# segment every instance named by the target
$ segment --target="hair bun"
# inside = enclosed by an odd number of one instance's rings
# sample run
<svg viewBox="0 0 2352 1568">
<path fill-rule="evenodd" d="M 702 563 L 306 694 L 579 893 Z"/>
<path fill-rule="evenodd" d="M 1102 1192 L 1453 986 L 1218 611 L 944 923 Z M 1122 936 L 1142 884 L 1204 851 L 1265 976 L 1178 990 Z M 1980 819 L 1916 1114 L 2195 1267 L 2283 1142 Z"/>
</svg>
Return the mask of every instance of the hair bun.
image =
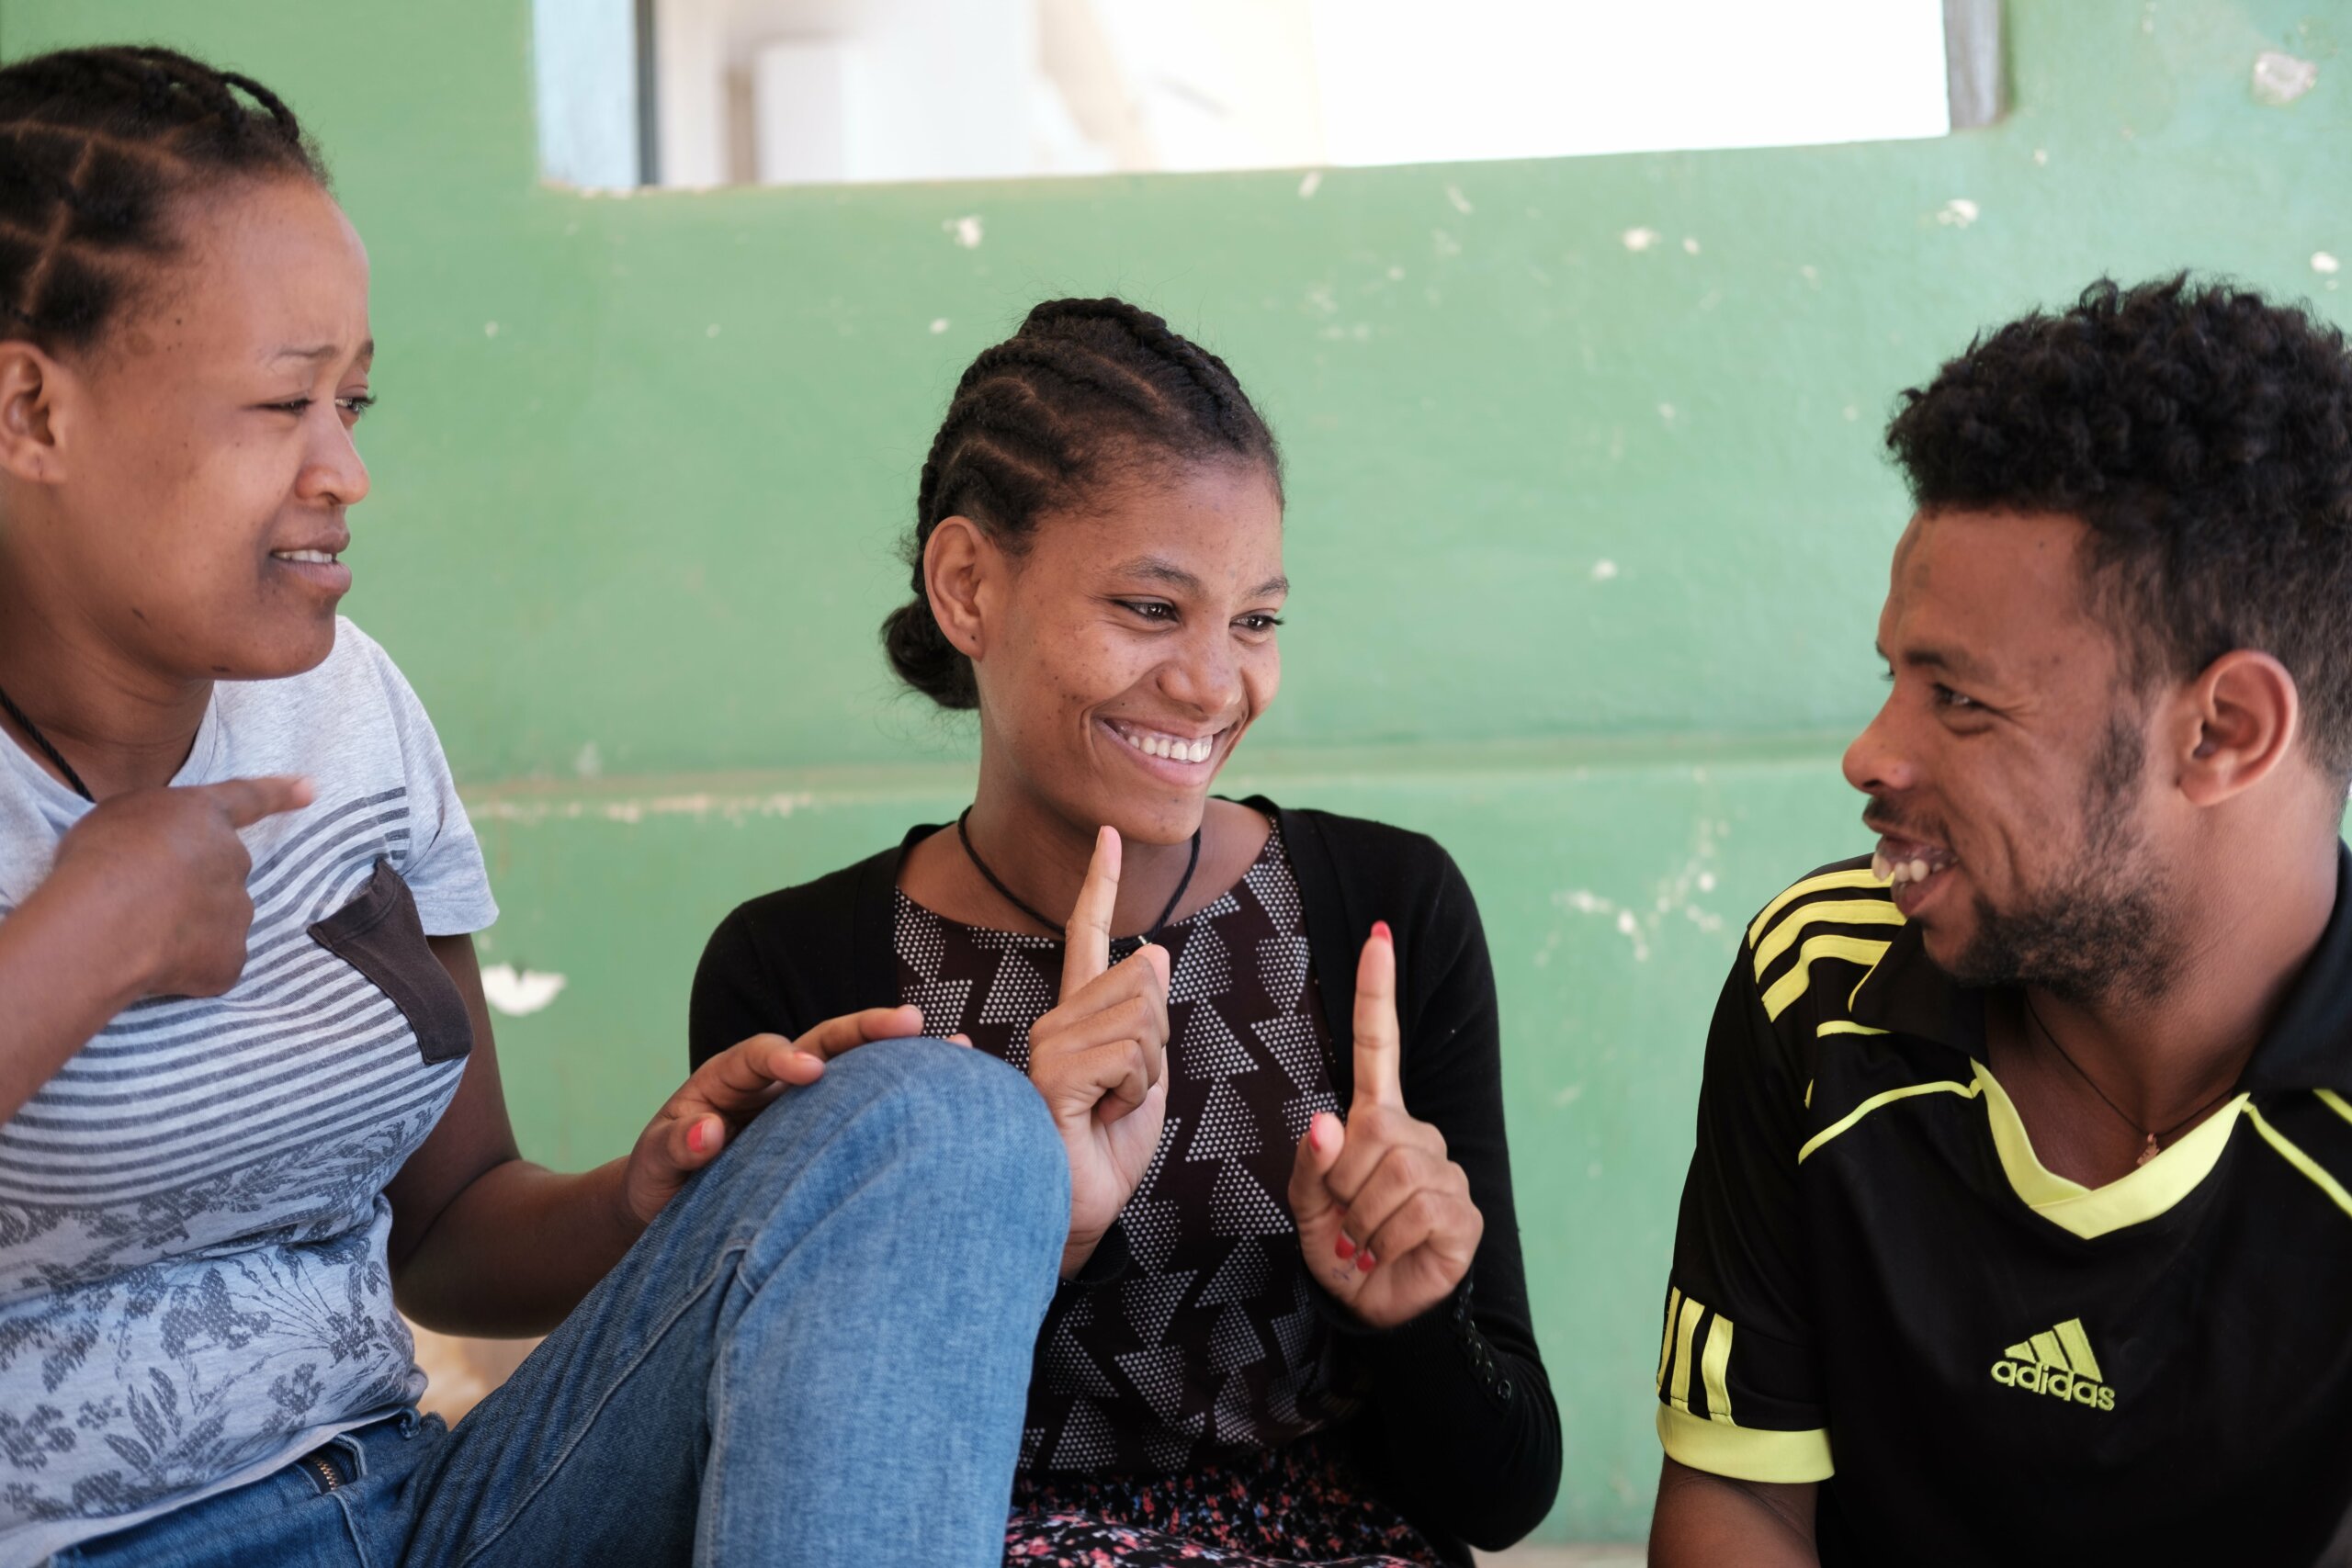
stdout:
<svg viewBox="0 0 2352 1568">
<path fill-rule="evenodd" d="M 885 652 L 897 676 L 910 687 L 944 709 L 969 710 L 978 707 L 978 691 L 970 660 L 947 639 L 926 597 L 917 596 L 890 612 L 880 631 Z"/>
</svg>

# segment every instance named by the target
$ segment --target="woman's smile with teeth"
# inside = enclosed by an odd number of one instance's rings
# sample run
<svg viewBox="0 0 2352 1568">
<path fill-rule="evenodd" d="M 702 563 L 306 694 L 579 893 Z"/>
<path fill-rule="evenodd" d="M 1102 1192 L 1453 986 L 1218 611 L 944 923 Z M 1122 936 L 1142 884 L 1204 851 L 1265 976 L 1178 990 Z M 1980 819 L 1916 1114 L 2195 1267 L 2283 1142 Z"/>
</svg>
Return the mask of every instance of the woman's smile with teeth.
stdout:
<svg viewBox="0 0 2352 1568">
<path fill-rule="evenodd" d="M 1194 739 L 1130 727 L 1116 721 L 1110 721 L 1109 728 L 1123 740 L 1135 749 L 1149 756 L 1184 763 L 1199 763 L 1208 760 L 1224 731 Z"/>
<path fill-rule="evenodd" d="M 338 558 L 337 554 L 327 551 L 304 549 L 300 550 L 284 550 L 271 552 L 277 558 L 295 562 L 313 564 L 335 564 Z"/>
</svg>

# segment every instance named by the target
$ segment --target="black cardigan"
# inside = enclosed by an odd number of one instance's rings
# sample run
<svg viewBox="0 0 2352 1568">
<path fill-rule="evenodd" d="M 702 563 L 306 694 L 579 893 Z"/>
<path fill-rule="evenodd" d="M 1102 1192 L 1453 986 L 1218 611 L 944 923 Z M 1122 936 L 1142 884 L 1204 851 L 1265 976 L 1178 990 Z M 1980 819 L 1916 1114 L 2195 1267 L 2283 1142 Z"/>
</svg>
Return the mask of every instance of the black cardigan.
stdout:
<svg viewBox="0 0 2352 1568">
<path fill-rule="evenodd" d="M 1358 951 L 1375 919 L 1392 923 L 1398 951 L 1403 1085 L 1408 1110 L 1442 1133 L 1450 1156 L 1463 1167 L 1486 1228 L 1464 1292 L 1414 1322 L 1385 1331 L 1368 1330 L 1328 1299 L 1326 1314 L 1369 1377 L 1370 1408 L 1355 1420 L 1358 1455 L 1382 1495 L 1461 1558 L 1460 1541 L 1494 1551 L 1517 1540 L 1542 1520 L 1555 1496 L 1562 1458 L 1558 1417 L 1530 1323 L 1507 1155 L 1500 1088 L 1498 1018 L 1491 966 L 1472 892 L 1448 854 L 1431 839 L 1385 825 L 1252 800 L 1248 804 L 1278 819 L 1301 894 L 1324 1016 L 1333 1037 L 1337 1099 L 1344 1108 L 1352 1096 L 1352 1003 Z M 815 881 L 743 903 L 714 932 L 695 978 L 689 1035 L 694 1064 L 757 1032 L 794 1035 L 823 1019 L 899 1001 L 893 947 L 893 896 L 905 852 L 937 829 L 919 826 L 899 846 Z"/>
</svg>

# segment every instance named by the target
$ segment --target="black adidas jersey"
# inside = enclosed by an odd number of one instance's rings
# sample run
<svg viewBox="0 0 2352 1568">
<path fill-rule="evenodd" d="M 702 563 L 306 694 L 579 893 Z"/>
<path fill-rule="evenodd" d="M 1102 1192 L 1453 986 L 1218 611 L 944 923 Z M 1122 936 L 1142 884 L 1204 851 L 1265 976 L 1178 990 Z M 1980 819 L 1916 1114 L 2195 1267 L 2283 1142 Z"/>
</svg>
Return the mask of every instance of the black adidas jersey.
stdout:
<svg viewBox="0 0 2352 1568">
<path fill-rule="evenodd" d="M 1826 868 L 1776 897 L 1752 924 L 1718 1005 L 1707 1046 L 1695 1153 L 1683 1196 L 1658 1365 L 1658 1427 L 1667 1452 L 1691 1468 L 1761 1482 L 1818 1482 L 1821 1561 L 1838 1563 L 2306 1563 L 2336 1559 L 2352 1495 L 2352 920 L 2346 856 L 2326 932 L 2232 1100 L 2144 1166 L 2096 1190 L 2044 1168 L 2006 1093 L 1984 1066 L 1983 1000 L 1943 976 L 1862 862 Z"/>
</svg>

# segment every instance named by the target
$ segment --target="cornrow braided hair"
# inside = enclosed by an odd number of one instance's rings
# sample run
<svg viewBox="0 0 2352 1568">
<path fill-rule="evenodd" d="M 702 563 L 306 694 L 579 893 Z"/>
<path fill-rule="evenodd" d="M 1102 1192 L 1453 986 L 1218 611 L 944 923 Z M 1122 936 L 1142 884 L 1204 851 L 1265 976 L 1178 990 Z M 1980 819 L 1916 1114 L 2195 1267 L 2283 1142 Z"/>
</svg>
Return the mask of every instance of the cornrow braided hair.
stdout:
<svg viewBox="0 0 2352 1568">
<path fill-rule="evenodd" d="M 118 312 L 139 265 L 167 257 L 176 247 L 171 203 L 234 176 L 299 175 L 326 185 L 324 165 L 287 104 L 259 83 L 164 48 L 108 47 L 56 51 L 0 67 L 0 338 L 24 338 L 51 349 L 89 346 Z"/>
<path fill-rule="evenodd" d="M 1161 317 L 1117 299 L 1068 299 L 1037 304 L 1012 337 L 980 353 L 960 379 L 922 471 L 913 529 L 903 552 L 910 570 L 912 598 L 886 617 L 881 635 L 893 669 L 907 684 L 949 710 L 978 705 L 971 663 L 947 639 L 928 603 L 923 554 L 939 520 L 955 514 L 971 518 L 1001 547 L 1017 552 L 1042 515 L 1080 503 L 1091 490 L 1143 468 L 1226 462 L 1261 468 L 1281 491 L 1281 462 L 1274 435 L 1222 359 L 1171 330 Z"/>
</svg>

